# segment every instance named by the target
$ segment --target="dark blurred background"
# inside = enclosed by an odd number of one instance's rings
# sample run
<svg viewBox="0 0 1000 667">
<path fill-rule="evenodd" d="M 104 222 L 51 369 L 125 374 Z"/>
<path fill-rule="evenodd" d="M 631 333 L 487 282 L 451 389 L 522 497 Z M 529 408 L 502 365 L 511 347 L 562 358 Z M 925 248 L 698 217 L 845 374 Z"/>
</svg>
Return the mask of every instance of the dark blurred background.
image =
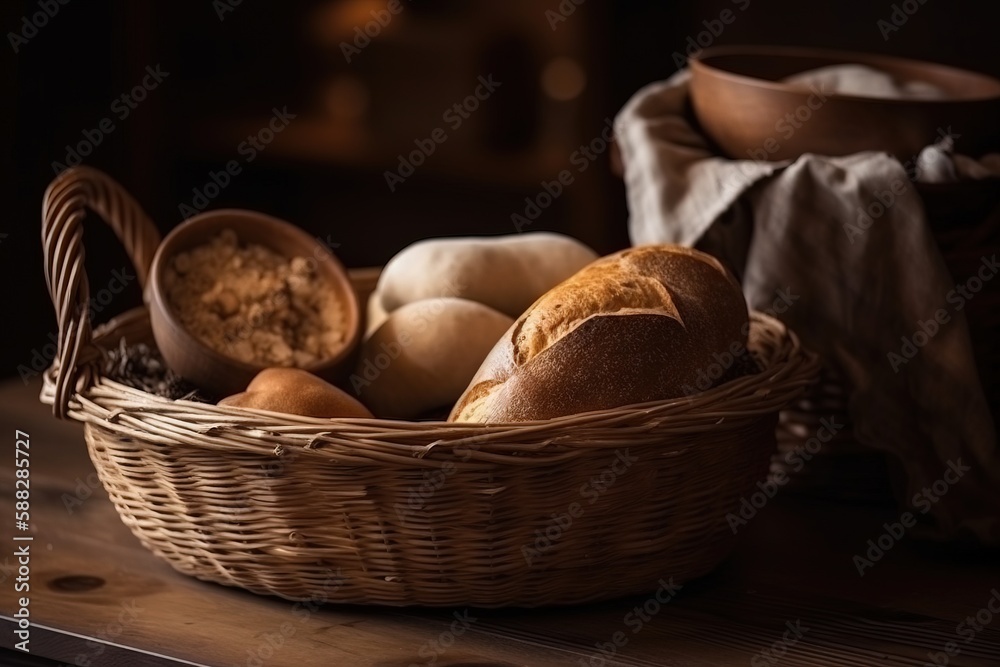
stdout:
<svg viewBox="0 0 1000 667">
<path fill-rule="evenodd" d="M 999 3 L 926 0 L 899 30 L 884 35 L 877 22 L 890 16 L 894 3 L 865 0 L 704 0 L 689 2 L 621 0 L 331 0 L 152 2 L 129 0 L 4 0 L 3 9 L 2 193 L 7 204 L 0 234 L 5 323 L 0 355 L 0 375 L 15 375 L 56 329 L 43 277 L 38 223 L 42 193 L 72 149 L 99 137 L 82 161 L 107 171 L 139 199 L 164 234 L 200 205 L 257 209 L 285 219 L 339 245 L 335 250 L 348 266 L 379 265 L 413 240 L 433 236 L 514 233 L 511 217 L 564 169 L 574 169 L 575 181 L 530 227 L 575 235 L 603 253 L 627 246 L 625 193 L 604 152 L 581 173 L 571 163 L 575 150 L 595 137 L 637 88 L 675 73 L 678 59 L 707 30 L 712 44 L 751 43 L 820 46 L 896 54 L 952 64 L 1000 76 Z M 95 220 L 86 229 L 87 264 L 95 290 L 128 261 L 117 240 Z M 438 127 L 448 136 L 413 174 L 390 191 L 385 175 Z M 443 113 L 475 91 L 480 75 L 502 84 L 456 127 Z M 276 107 L 296 117 L 249 161 L 247 138 L 266 127 Z M 140 303 L 135 282 L 100 314 L 101 319 Z M 207 187 L 232 159 L 242 170 L 221 188 Z M 375 18 L 392 16 L 366 40 L 356 33 Z M 737 17 L 720 31 L 717 19 L 726 8 Z M 156 86 L 122 101 L 143 80 Z"/>
</svg>

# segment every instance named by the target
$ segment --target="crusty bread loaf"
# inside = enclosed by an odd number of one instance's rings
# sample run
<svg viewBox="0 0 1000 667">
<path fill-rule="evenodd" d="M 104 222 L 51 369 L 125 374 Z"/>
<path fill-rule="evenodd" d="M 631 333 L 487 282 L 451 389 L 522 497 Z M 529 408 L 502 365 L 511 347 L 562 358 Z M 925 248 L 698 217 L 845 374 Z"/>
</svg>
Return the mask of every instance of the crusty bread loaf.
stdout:
<svg viewBox="0 0 1000 667">
<path fill-rule="evenodd" d="M 559 416 L 681 396 L 699 385 L 699 377 L 710 377 L 709 386 L 730 377 L 745 347 L 749 328 L 747 307 L 739 285 L 714 257 L 692 249 L 663 245 L 632 248 L 596 261 L 544 295 L 523 314 L 494 347 L 451 413 L 450 421 L 505 422 L 547 419 Z"/>
<path fill-rule="evenodd" d="M 477 302 L 456 298 L 438 298 L 423 300 L 408 304 L 392 312 L 364 343 L 355 373 L 349 379 L 351 387 L 364 403 L 380 418 L 411 419 L 434 409 L 447 410 L 461 394 L 492 347 L 513 322 L 512 318 Z"/>
<path fill-rule="evenodd" d="M 390 312 L 406 304 L 429 298 L 448 297 L 464 298 L 484 304 L 513 318 L 518 316 L 541 295 L 597 258 L 592 250 L 575 239 L 559 234 L 543 232 L 532 232 L 517 235 L 431 239 L 414 243 L 393 257 L 381 273 L 376 290 L 385 311 Z"/>
<path fill-rule="evenodd" d="M 294 368 L 268 368 L 259 372 L 250 383 L 245 391 L 220 400 L 219 405 L 265 410 L 318 418 L 373 418 L 372 414 L 358 401 L 342 390 L 306 371 Z"/>
</svg>

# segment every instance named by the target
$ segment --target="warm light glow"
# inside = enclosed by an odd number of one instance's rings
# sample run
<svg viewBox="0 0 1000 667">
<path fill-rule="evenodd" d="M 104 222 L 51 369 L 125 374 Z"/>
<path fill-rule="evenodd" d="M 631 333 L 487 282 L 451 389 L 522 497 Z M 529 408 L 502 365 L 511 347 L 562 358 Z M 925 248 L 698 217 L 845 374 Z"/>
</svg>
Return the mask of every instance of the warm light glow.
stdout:
<svg viewBox="0 0 1000 667">
<path fill-rule="evenodd" d="M 586 86 L 586 74 L 576 60 L 566 57 L 559 57 L 552 60 L 545 66 L 541 76 L 541 85 L 544 93 L 555 100 L 568 101 L 580 95 Z"/>
<path fill-rule="evenodd" d="M 317 33 L 324 39 L 330 41 L 339 41 L 355 37 L 355 28 L 365 29 L 365 25 L 376 20 L 373 11 L 377 15 L 384 14 L 386 10 L 386 4 L 384 0 L 341 0 L 324 6 L 316 13 L 313 26 Z M 388 27 L 379 25 L 378 28 Z"/>
<path fill-rule="evenodd" d="M 331 81 L 326 88 L 324 98 L 325 106 L 329 113 L 339 119 L 347 121 L 359 121 L 366 113 L 369 103 L 369 94 L 368 89 L 362 81 L 352 76 L 342 76 Z"/>
</svg>

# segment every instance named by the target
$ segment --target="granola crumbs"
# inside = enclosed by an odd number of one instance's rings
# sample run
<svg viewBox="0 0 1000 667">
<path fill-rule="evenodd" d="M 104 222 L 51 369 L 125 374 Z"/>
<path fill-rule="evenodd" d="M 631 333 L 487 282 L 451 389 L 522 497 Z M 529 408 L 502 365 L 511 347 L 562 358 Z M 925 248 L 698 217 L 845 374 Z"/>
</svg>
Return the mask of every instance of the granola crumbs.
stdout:
<svg viewBox="0 0 1000 667">
<path fill-rule="evenodd" d="M 289 259 L 261 245 L 240 243 L 235 232 L 227 228 L 205 244 L 177 254 L 168 265 L 164 275 L 167 297 L 183 326 L 193 335 L 214 350 L 243 362 L 263 365 L 305 367 L 336 354 L 347 337 L 342 305 L 317 272 L 316 260 L 299 257 Z"/>
</svg>

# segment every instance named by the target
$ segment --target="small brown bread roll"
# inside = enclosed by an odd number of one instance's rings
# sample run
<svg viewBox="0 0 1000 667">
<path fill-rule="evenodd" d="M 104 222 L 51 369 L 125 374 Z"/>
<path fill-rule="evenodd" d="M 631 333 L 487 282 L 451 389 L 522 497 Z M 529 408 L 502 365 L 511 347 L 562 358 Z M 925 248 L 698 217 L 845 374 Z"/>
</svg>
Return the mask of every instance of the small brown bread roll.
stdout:
<svg viewBox="0 0 1000 667">
<path fill-rule="evenodd" d="M 512 317 L 517 317 L 540 296 L 597 258 L 593 250 L 576 240 L 564 235 L 545 232 L 532 232 L 507 236 L 430 239 L 412 244 L 393 257 L 381 273 L 376 290 L 387 313 L 406 304 L 429 298 L 454 297 L 477 301 Z"/>
<path fill-rule="evenodd" d="M 257 373 L 244 392 L 227 397 L 219 401 L 218 405 L 266 410 L 317 418 L 373 418 L 371 412 L 349 394 L 306 371 L 294 368 L 269 368 Z"/>
<path fill-rule="evenodd" d="M 749 328 L 747 307 L 740 286 L 714 257 L 686 247 L 659 245 L 629 249 L 596 261 L 541 297 L 514 324 L 492 350 L 451 413 L 450 421 L 505 422 L 536 420 L 680 396 L 694 392 L 700 375 L 711 374 L 713 386 L 730 377 L 746 344 Z"/>
<path fill-rule="evenodd" d="M 440 298 L 424 300 L 408 304 L 392 312 L 379 328 L 365 341 L 355 374 L 350 377 L 351 388 L 378 417 L 402 419 L 414 418 L 436 408 L 449 409 L 461 394 L 492 347 L 513 322 L 512 318 L 479 303 L 459 298 Z"/>
</svg>

